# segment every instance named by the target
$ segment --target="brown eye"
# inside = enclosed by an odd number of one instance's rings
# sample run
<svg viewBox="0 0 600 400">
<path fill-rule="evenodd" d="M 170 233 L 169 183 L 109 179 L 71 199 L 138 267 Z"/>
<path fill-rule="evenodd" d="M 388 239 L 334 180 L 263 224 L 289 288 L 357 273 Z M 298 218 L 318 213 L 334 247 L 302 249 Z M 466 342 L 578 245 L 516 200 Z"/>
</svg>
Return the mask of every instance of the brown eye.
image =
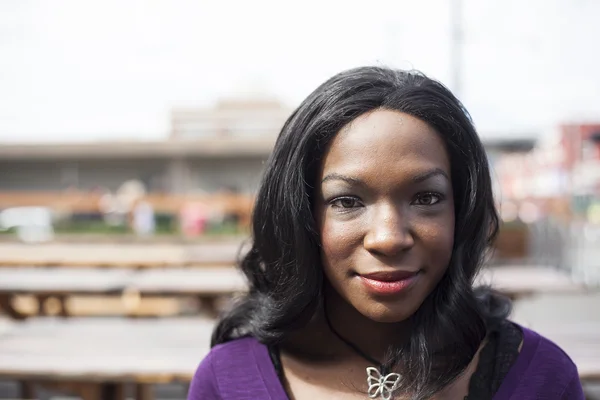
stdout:
<svg viewBox="0 0 600 400">
<path fill-rule="evenodd" d="M 331 202 L 332 206 L 336 208 L 351 209 L 359 206 L 359 203 L 357 199 L 349 197 L 343 197 L 341 198 L 335 199 L 335 200 Z"/>
<path fill-rule="evenodd" d="M 419 195 L 415 201 L 415 204 L 425 206 L 429 206 L 437 204 L 441 199 L 441 196 L 435 193 L 424 193 Z"/>
</svg>

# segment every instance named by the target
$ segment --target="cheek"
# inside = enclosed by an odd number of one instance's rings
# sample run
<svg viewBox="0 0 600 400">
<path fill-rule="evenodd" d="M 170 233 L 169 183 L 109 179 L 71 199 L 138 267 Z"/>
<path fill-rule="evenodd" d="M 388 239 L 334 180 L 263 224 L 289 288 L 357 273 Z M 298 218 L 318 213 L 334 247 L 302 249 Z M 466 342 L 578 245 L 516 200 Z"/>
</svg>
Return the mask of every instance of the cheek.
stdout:
<svg viewBox="0 0 600 400">
<path fill-rule="evenodd" d="M 424 225 L 422 230 L 418 234 L 420 239 L 424 245 L 426 251 L 430 258 L 430 262 L 434 265 L 439 267 L 441 266 L 445 267 L 449 262 L 452 255 L 454 243 L 454 218 L 453 215 L 433 224 Z"/>
<path fill-rule="evenodd" d="M 356 223 L 328 220 L 326 216 L 320 225 L 320 235 L 322 250 L 322 260 L 323 266 L 327 271 L 333 268 L 338 269 L 343 265 L 343 260 L 349 260 L 352 256 L 357 243 L 360 242 L 360 227 Z"/>
</svg>

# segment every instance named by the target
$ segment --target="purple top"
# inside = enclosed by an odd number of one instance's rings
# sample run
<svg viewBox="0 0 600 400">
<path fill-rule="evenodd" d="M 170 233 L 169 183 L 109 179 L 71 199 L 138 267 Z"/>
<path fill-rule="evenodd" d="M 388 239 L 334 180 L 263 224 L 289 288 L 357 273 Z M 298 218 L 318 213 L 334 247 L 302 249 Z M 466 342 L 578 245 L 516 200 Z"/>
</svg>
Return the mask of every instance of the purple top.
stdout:
<svg viewBox="0 0 600 400">
<path fill-rule="evenodd" d="M 288 398 L 272 363 L 267 347 L 253 338 L 243 338 L 215 346 L 199 366 L 191 383 L 188 400 L 287 400 Z M 583 392 L 576 367 L 566 353 L 551 341 L 528 329 L 521 327 L 523 334 L 523 345 L 517 358 L 492 400 L 554 399 L 577 400 L 585 400 Z"/>
</svg>

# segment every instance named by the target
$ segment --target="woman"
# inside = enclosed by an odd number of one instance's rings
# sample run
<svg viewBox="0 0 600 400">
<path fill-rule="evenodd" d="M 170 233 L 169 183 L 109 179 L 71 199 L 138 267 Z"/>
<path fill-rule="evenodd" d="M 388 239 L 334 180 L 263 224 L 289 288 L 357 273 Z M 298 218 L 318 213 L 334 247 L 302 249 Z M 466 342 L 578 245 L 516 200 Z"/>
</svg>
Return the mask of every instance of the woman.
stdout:
<svg viewBox="0 0 600 400">
<path fill-rule="evenodd" d="M 584 399 L 576 368 L 565 352 L 547 340 L 506 320 L 510 307 L 508 301 L 486 289 L 473 290 L 472 281 L 498 228 L 486 155 L 466 109 L 443 85 L 418 73 L 369 66 L 344 72 L 325 82 L 308 97 L 285 123 L 268 163 L 253 215 L 253 246 L 240 265 L 250 284 L 249 293 L 219 322 L 213 334 L 211 353 L 201 362 L 190 388 L 189 399 L 399 399 Z"/>
</svg>

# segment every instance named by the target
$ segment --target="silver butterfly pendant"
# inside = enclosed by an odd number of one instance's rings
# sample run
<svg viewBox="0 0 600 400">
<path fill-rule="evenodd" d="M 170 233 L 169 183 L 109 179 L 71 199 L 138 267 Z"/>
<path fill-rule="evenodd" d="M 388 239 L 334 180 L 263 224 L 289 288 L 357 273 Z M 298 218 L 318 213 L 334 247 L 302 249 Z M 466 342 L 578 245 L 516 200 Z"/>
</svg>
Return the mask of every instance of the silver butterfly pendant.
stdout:
<svg viewBox="0 0 600 400">
<path fill-rule="evenodd" d="M 382 376 L 379 370 L 373 367 L 368 367 L 366 370 L 367 374 L 368 394 L 370 398 L 375 398 L 379 397 L 384 400 L 389 400 L 392 398 L 393 392 L 397 389 L 400 378 L 400 374 L 394 373 L 390 373 L 384 376 Z"/>
</svg>

